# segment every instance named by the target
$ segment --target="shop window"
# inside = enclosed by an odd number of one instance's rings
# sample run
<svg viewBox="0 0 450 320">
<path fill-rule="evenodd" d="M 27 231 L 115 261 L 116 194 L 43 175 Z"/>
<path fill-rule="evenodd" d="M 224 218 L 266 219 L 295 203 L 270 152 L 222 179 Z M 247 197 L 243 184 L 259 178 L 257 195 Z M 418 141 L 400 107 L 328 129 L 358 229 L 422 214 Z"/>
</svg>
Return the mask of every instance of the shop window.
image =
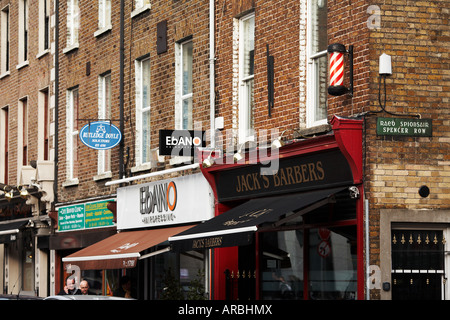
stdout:
<svg viewBox="0 0 450 320">
<path fill-rule="evenodd" d="M 327 0 L 313 0 L 308 2 L 308 28 L 307 51 L 307 59 L 308 63 L 307 76 L 308 80 L 307 85 L 307 125 L 310 127 L 327 123 L 327 71 L 328 67 L 327 54 Z"/>
<path fill-rule="evenodd" d="M 309 299 L 314 300 L 355 300 L 357 289 L 357 270 L 356 247 L 356 226 L 351 226 L 347 227 L 338 227 L 331 229 L 322 228 L 320 229 L 311 229 L 309 232 L 309 259 L 308 282 Z"/>
<path fill-rule="evenodd" d="M 35 289 L 34 280 L 34 249 L 32 232 L 29 230 L 22 232 L 22 240 L 21 238 L 22 243 L 21 247 L 22 261 L 22 286 L 21 290 L 29 293 L 34 294 L 34 287 Z"/>
<path fill-rule="evenodd" d="M 303 230 L 291 230 L 289 231 L 262 233 L 262 242 L 263 248 L 262 253 L 261 276 L 261 288 L 262 292 L 261 299 L 265 300 L 270 299 L 304 299 L 304 269 L 303 265 L 304 261 L 304 249 Z"/>
<path fill-rule="evenodd" d="M 159 300 L 172 300 L 176 299 L 189 300 L 200 300 L 205 298 L 204 275 L 205 277 L 205 258 L 203 253 L 191 251 L 182 253 L 166 253 L 155 256 L 153 262 L 152 284 L 150 285 L 153 289 L 150 295 L 150 299 Z"/>
<path fill-rule="evenodd" d="M 338 227 L 301 229 L 261 233 L 261 273 L 260 277 L 261 291 L 261 299 L 268 300 L 291 299 L 300 300 L 304 299 L 317 300 L 356 300 L 357 282 L 356 239 L 356 226 L 340 226 Z"/>
<path fill-rule="evenodd" d="M 444 266 L 445 248 L 446 239 L 442 230 L 392 230 L 391 246 L 392 250 L 392 300 L 439 300 L 444 298 L 445 268 Z"/>
</svg>

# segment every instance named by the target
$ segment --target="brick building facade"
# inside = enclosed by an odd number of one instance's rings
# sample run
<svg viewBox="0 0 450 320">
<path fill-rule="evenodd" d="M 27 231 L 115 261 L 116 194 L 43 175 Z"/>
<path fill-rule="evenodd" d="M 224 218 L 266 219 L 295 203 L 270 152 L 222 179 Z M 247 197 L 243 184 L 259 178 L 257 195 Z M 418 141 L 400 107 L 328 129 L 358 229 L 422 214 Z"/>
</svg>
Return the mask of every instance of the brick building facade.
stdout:
<svg viewBox="0 0 450 320">
<path fill-rule="evenodd" d="M 0 152 L 0 182 L 9 185 L 21 185 L 21 174 L 31 160 L 37 160 L 37 169 L 55 161 L 55 198 L 49 197 L 45 207 L 65 212 L 77 206 L 120 201 L 118 194 L 134 186 L 199 174 L 190 157 L 160 155 L 159 129 L 205 129 L 206 157 L 214 151 L 232 154 L 255 144 L 260 146 L 276 137 L 301 145 L 333 135 L 333 120 L 337 117 L 360 121 L 362 125 L 362 162 L 364 215 L 358 225 L 357 255 L 353 246 L 346 247 L 350 253 L 348 262 L 349 288 L 326 292 L 304 291 L 296 297 L 313 299 L 316 294 L 362 299 L 422 298 L 420 294 L 439 299 L 450 296 L 445 276 L 450 266 L 444 255 L 450 234 L 449 160 L 449 57 L 448 10 L 446 1 L 340 1 L 330 0 L 270 1 L 250 0 L 214 1 L 111 1 L 85 2 L 69 0 L 29 3 L 28 21 L 41 21 L 43 4 L 49 4 L 50 42 L 48 49 L 42 49 L 40 28 L 28 27 L 28 61 L 24 62 L 22 19 L 14 18 L 27 1 L 0 1 L 2 13 L 0 33 L 9 14 L 9 70 L 4 69 L 5 33 L 1 33 L 0 105 L 0 130 L 8 129 L 8 141 L 0 136 L 0 147 L 9 146 L 7 157 Z M 95 229 L 64 227 L 61 217 L 52 221 L 56 229 L 50 240 L 50 261 L 59 273 L 49 280 L 50 292 L 60 290 L 64 276 L 64 258 L 116 233 L 118 216 L 108 217 L 109 224 Z M 353 94 L 328 95 L 328 45 L 336 43 L 353 48 Z M 106 119 L 121 129 L 123 137 L 120 145 L 108 151 L 95 150 L 81 143 L 77 135 L 85 124 Z M 431 136 L 386 135 L 377 131 L 379 117 L 391 120 L 430 119 Z M 21 146 L 24 103 L 28 106 L 28 114 L 33 115 L 47 94 L 49 103 L 48 144 L 44 148 L 43 129 L 39 129 L 40 117 L 28 117 L 28 146 Z M 379 75 L 379 58 L 383 53 L 391 57 L 392 75 Z M 344 86 L 350 87 L 350 57 L 344 53 Z M 216 214 L 230 208 L 231 203 L 220 203 L 215 198 Z M 312 275 L 297 268 L 298 276 L 306 282 Z M 216 279 L 216 290 L 211 298 L 224 296 L 217 289 L 223 283 Z M 260 292 L 269 283 L 261 274 Z M 408 262 L 411 256 L 424 258 L 417 264 Z M 139 278 L 139 272 L 129 268 L 126 273 Z M 99 278 L 94 271 L 82 275 Z M 214 35 L 214 46 L 211 52 L 211 31 Z M 264 260 L 269 265 L 277 265 L 276 261 Z M 364 275 L 355 280 L 352 272 Z M 7 279 L 3 278 L 3 289 L 8 286 Z M 356 259 L 359 266 L 349 267 Z M 214 28 L 210 24 L 212 8 Z M 350 288 L 356 281 L 359 289 Z M 78 240 L 67 245 L 69 238 Z M 146 299 L 151 297 L 140 288 Z M 5 126 L 5 111 L 9 120 Z"/>
<path fill-rule="evenodd" d="M 44 295 L 48 295 L 49 267 L 47 261 L 49 253 L 45 240 L 50 231 L 50 220 L 47 214 L 53 202 L 53 186 L 55 146 L 54 142 L 55 98 L 55 40 L 54 7 L 52 1 L 0 1 L 1 14 L 0 97 L 0 185 L 2 192 L 0 196 L 0 220 L 2 231 L 1 252 L 2 276 L 0 280 L 3 293 L 23 293 Z"/>
</svg>

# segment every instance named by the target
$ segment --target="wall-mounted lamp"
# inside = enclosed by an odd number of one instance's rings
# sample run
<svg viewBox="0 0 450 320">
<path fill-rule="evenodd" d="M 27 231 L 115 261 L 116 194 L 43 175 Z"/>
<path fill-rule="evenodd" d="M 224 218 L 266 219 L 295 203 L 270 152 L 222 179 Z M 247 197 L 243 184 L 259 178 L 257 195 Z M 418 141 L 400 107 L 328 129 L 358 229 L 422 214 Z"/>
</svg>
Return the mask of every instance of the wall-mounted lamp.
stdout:
<svg viewBox="0 0 450 320">
<path fill-rule="evenodd" d="M 242 153 L 242 147 L 243 147 L 245 143 L 244 143 L 240 145 L 237 152 L 234 154 L 233 158 L 235 162 L 237 162 L 243 159 L 244 157 L 244 155 Z"/>
<path fill-rule="evenodd" d="M 7 201 L 11 201 L 11 200 L 13 197 L 13 189 L 10 187 L 9 191 L 6 190 L 8 186 L 4 186 L 3 190 L 5 193 L 5 199 L 6 197 Z"/>
<path fill-rule="evenodd" d="M 27 191 L 26 187 L 25 187 L 21 185 L 20 184 L 17 188 L 20 194 L 20 197 L 23 199 L 27 199 L 29 195 L 28 191 Z"/>
<path fill-rule="evenodd" d="M 288 130 L 284 130 L 279 137 L 274 140 L 271 144 L 271 148 L 276 149 L 278 149 L 284 146 L 285 145 L 285 141 L 282 140 L 284 133 Z"/>
<path fill-rule="evenodd" d="M 206 159 L 203 160 L 202 165 L 204 168 L 208 168 L 212 166 L 213 164 L 214 166 L 215 161 L 212 157 L 212 155 L 213 151 L 211 151 L 209 155 Z"/>
<path fill-rule="evenodd" d="M 334 96 L 338 96 L 346 94 L 353 96 L 353 47 L 354 46 L 350 45 L 348 51 L 344 45 L 337 43 L 328 45 L 327 50 L 329 54 L 329 81 L 328 93 Z M 348 88 L 344 86 L 344 54 L 348 54 L 349 58 L 350 79 Z"/>
<path fill-rule="evenodd" d="M 271 146 L 272 149 L 278 149 L 286 145 L 286 140 L 283 140 L 283 136 L 284 137 L 286 132 L 289 131 L 293 131 L 294 133 L 294 135 L 293 138 L 296 139 L 300 137 L 305 138 L 299 131 L 298 129 L 287 129 L 283 131 L 279 137 L 272 141 Z M 296 132 L 297 134 L 296 136 L 295 134 Z"/>
</svg>

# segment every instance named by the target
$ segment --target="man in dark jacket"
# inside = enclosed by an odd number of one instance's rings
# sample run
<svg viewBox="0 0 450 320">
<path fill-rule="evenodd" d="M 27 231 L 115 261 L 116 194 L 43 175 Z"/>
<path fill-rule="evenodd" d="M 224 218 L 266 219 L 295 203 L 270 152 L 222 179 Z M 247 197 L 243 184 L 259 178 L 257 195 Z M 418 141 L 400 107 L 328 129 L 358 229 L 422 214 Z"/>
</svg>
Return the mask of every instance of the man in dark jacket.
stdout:
<svg viewBox="0 0 450 320">
<path fill-rule="evenodd" d="M 81 291 L 75 287 L 75 279 L 70 277 L 69 276 L 66 280 L 66 286 L 64 286 L 64 289 L 59 292 L 58 295 L 80 295 L 81 293 Z"/>
</svg>

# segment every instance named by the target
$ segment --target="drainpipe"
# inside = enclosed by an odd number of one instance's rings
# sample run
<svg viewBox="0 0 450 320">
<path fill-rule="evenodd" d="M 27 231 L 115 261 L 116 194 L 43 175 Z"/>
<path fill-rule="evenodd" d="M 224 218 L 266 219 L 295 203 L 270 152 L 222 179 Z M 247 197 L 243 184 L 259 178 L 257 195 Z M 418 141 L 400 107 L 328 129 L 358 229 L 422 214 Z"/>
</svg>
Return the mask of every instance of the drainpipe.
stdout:
<svg viewBox="0 0 450 320">
<path fill-rule="evenodd" d="M 124 13 L 124 0 L 121 0 L 120 3 L 120 86 L 119 101 L 120 123 L 120 130 L 122 134 L 122 138 L 119 145 L 119 179 L 122 179 L 124 176 L 123 160 L 124 154 L 124 136 L 125 138 L 124 131 Z"/>
<path fill-rule="evenodd" d="M 215 55 L 214 50 L 215 44 L 214 40 L 215 32 L 215 18 L 214 20 L 215 13 L 214 0 L 210 0 L 209 11 L 209 27 L 210 32 L 209 39 L 210 46 L 209 51 L 210 80 L 210 132 L 211 148 L 215 148 L 215 72 L 214 68 L 215 62 Z"/>
<path fill-rule="evenodd" d="M 57 187 L 58 183 L 58 151 L 59 145 L 58 141 L 59 123 L 58 119 L 59 119 L 59 82 L 59 0 L 55 0 L 55 55 L 55 101 L 54 112 L 55 116 L 54 123 L 55 121 L 54 142 L 54 174 L 53 191 L 54 195 L 53 206 L 58 202 L 58 191 Z"/>
</svg>

